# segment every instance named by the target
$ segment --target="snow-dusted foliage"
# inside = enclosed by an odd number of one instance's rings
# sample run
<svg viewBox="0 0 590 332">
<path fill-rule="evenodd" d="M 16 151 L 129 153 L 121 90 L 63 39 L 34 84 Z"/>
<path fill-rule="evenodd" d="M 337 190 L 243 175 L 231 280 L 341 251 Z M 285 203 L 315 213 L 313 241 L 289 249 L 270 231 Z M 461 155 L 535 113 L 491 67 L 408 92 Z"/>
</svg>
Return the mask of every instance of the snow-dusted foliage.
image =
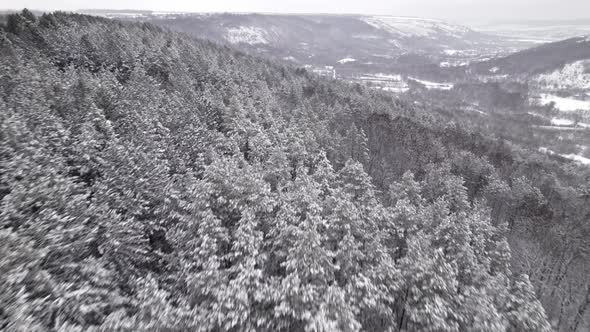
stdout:
<svg viewBox="0 0 590 332">
<path fill-rule="evenodd" d="M 543 88 L 554 90 L 579 89 L 590 89 L 590 60 L 583 60 L 565 65 L 562 69 L 551 72 L 552 73 L 540 74 L 532 80 Z"/>
<path fill-rule="evenodd" d="M 267 44 L 267 33 L 264 29 L 256 27 L 249 27 L 241 26 L 236 28 L 229 28 L 226 33 L 225 38 L 228 42 L 234 44 L 238 44 L 243 43 L 252 45 L 261 44 Z"/>
<path fill-rule="evenodd" d="M 510 234 L 517 234 L 539 246 L 557 239 L 580 252 L 559 262 L 570 263 L 584 258 L 588 205 L 583 203 L 587 189 L 579 187 L 574 168 L 563 168 L 528 155 L 500 140 L 475 133 L 458 125 L 449 125 L 409 103 L 368 88 L 319 77 L 302 68 L 293 68 L 141 23 L 126 23 L 76 14 L 54 13 L 37 17 L 26 11 L 10 16 L 0 32 L 0 286 L 0 330 L 13 331 L 550 331 L 547 312 L 536 296 L 542 292 L 573 304 L 560 307 L 565 327 L 586 327 L 583 297 L 565 297 L 545 274 L 513 267 L 527 260 L 514 259 Z M 570 271 L 575 264 L 555 268 L 549 259 L 543 266 L 552 271 Z M 531 252 L 553 259 L 554 247 Z"/>
</svg>

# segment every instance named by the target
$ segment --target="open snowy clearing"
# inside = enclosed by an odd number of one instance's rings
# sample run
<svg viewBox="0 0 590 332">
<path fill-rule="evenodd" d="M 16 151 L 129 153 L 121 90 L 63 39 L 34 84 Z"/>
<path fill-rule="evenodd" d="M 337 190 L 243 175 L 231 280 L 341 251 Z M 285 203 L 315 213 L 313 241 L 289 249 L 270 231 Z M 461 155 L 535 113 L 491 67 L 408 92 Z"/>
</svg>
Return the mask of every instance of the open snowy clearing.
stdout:
<svg viewBox="0 0 590 332">
<path fill-rule="evenodd" d="M 427 89 L 432 90 L 449 90 L 453 89 L 454 85 L 451 83 L 441 83 L 422 80 L 416 78 L 410 77 L 407 78 L 421 84 L 425 86 Z"/>
<path fill-rule="evenodd" d="M 580 110 L 590 110 L 590 101 L 577 100 L 577 99 L 561 97 L 549 94 L 541 94 L 539 100 L 540 104 L 544 106 L 549 104 L 554 101 L 555 107 L 561 111 L 568 112 Z"/>
</svg>

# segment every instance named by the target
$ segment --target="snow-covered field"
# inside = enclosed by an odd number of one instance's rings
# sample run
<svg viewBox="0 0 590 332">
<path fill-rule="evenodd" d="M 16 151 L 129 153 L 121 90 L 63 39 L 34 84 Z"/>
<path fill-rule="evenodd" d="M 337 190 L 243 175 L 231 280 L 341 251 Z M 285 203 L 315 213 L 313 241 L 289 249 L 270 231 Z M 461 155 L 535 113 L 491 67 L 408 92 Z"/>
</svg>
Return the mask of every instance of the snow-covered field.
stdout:
<svg viewBox="0 0 590 332">
<path fill-rule="evenodd" d="M 228 28 L 225 38 L 229 43 L 236 44 L 243 43 L 252 45 L 261 44 L 268 44 L 266 37 L 266 30 L 256 27 L 248 27 L 242 26 L 237 28 Z"/>
<path fill-rule="evenodd" d="M 356 59 L 347 57 L 337 61 L 340 64 L 345 64 L 351 62 L 356 62 Z"/>
<path fill-rule="evenodd" d="M 555 107 L 561 111 L 568 112 L 580 110 L 590 110 L 590 101 L 577 100 L 577 99 L 561 97 L 549 94 L 541 94 L 538 100 L 541 105 L 547 105 L 554 101 Z"/>
<path fill-rule="evenodd" d="M 441 83 L 422 80 L 416 78 L 410 77 L 407 78 L 421 84 L 425 86 L 427 89 L 432 90 L 449 90 L 453 89 L 454 85 L 451 83 Z"/>
<path fill-rule="evenodd" d="M 574 125 L 574 121 L 567 119 L 566 119 L 555 118 L 551 119 L 551 124 L 557 126 L 572 126 Z"/>
</svg>

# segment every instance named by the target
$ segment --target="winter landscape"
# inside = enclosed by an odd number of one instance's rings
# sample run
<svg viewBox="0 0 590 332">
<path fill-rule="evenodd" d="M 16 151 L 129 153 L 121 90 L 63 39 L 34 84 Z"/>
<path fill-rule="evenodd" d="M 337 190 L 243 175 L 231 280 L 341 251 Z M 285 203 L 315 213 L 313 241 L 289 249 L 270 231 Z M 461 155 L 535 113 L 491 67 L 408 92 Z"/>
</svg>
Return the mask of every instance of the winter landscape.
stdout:
<svg viewBox="0 0 590 332">
<path fill-rule="evenodd" d="M 101 5 L 82 0 L 65 4 L 35 1 L 0 5 L 0 331 L 510 331 L 590 331 L 590 15 L 590 4 L 576 0 L 567 5 L 553 0 L 538 1 L 532 10 L 532 0 L 488 1 L 473 5 L 454 0 L 443 6 L 434 0 L 396 1 L 367 0 L 365 4 L 301 1 L 298 5 L 260 0 L 202 5 L 177 1 L 108 1 Z"/>
</svg>

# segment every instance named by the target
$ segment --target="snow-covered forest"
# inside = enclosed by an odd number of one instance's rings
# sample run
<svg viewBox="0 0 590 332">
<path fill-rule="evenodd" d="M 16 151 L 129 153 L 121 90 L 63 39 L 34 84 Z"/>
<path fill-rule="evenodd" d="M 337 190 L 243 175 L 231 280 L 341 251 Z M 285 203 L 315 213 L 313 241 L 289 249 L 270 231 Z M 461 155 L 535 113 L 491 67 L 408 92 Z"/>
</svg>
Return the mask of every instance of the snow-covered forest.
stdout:
<svg viewBox="0 0 590 332">
<path fill-rule="evenodd" d="M 441 115 L 385 92 L 314 75 L 305 69 L 250 55 L 147 23 L 135 23 L 61 12 L 36 16 L 27 10 L 7 16 L 0 30 L 0 331 L 434 331 L 582 331 L 590 328 L 590 239 L 590 168 L 528 149 L 458 121 L 446 121 Z"/>
</svg>

